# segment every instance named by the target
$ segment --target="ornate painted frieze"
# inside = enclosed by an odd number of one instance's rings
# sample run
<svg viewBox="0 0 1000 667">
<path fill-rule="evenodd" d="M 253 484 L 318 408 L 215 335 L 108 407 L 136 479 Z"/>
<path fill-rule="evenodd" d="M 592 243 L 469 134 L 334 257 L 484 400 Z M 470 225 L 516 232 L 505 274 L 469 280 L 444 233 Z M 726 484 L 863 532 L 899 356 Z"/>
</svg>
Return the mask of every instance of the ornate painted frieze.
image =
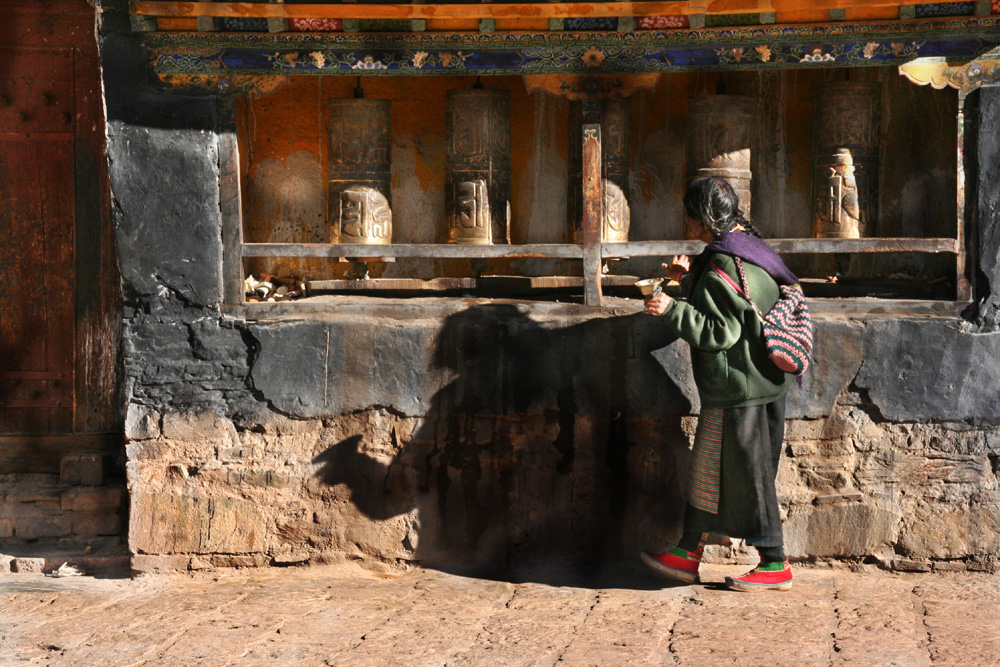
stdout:
<svg viewBox="0 0 1000 667">
<path fill-rule="evenodd" d="M 338 32 L 342 31 L 342 19 L 297 18 L 289 19 L 289 30 L 295 32 Z"/>
<path fill-rule="evenodd" d="M 686 28 L 690 27 L 688 15 L 665 15 L 661 16 L 638 17 L 636 20 L 636 26 L 638 30 L 657 30 Z"/>
<path fill-rule="evenodd" d="M 975 14 L 975 2 L 952 2 L 948 3 L 934 3 L 915 5 L 915 14 L 917 18 L 941 17 L 954 16 L 969 16 Z"/>
<path fill-rule="evenodd" d="M 566 18 L 564 22 L 564 29 L 568 31 L 591 30 L 600 30 L 613 31 L 618 29 L 618 17 L 587 17 L 585 18 Z"/>
<path fill-rule="evenodd" d="M 919 57 L 974 58 L 1000 45 L 1000 20 L 989 18 L 883 22 L 867 24 L 820 24 L 808 26 L 765 26 L 719 29 L 619 32 L 549 33 L 408 33 L 386 34 L 328 33 L 324 34 L 294 33 L 227 34 L 209 33 L 156 33 L 144 38 L 151 51 L 153 68 L 158 75 L 308 75 L 374 73 L 393 75 L 455 74 L 499 74 L 648 73 L 708 69 L 753 69 L 901 64 Z"/>
</svg>

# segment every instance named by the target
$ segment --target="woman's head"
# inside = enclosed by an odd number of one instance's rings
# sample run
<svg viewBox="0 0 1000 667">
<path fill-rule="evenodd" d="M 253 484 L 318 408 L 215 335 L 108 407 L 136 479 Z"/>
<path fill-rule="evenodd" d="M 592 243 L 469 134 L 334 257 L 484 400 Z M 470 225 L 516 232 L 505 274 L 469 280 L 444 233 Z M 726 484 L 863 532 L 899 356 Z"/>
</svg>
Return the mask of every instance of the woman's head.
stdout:
<svg viewBox="0 0 1000 667">
<path fill-rule="evenodd" d="M 731 185 L 721 178 L 711 177 L 700 177 L 691 181 L 683 200 L 685 210 L 688 216 L 705 227 L 715 238 L 730 231 L 738 225 L 747 225 L 739 209 L 739 199 Z"/>
</svg>

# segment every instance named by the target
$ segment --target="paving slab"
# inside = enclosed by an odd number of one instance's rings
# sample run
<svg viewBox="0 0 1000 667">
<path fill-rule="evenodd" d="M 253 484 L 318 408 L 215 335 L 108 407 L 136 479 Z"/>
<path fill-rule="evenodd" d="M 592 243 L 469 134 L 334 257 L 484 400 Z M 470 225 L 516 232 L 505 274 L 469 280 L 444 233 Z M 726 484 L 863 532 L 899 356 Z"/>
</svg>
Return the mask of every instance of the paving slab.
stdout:
<svg viewBox="0 0 1000 667">
<path fill-rule="evenodd" d="M 703 565 L 701 584 L 677 586 L 646 573 L 640 563 L 618 563 L 594 571 L 545 567 L 510 572 L 421 568 L 384 572 L 353 564 L 145 575 L 134 579 L 52 578 L 34 574 L 0 575 L 0 665 L 118 666 L 191 665 L 362 666 L 397 665 L 466 667 L 575 665 L 770 666 L 992 666 L 1000 664 L 1000 578 L 980 573 L 897 573 L 798 566 L 793 590 L 737 594 L 722 587 L 724 576 L 744 571 L 745 566 Z"/>
</svg>

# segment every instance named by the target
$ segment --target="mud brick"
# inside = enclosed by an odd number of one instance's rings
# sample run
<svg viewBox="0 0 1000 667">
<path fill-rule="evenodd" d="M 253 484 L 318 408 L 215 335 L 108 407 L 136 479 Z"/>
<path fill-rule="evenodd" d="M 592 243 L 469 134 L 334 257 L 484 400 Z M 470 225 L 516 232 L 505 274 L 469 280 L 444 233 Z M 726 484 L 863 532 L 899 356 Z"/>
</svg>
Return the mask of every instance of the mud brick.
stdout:
<svg viewBox="0 0 1000 667">
<path fill-rule="evenodd" d="M 42 573 L 45 565 L 45 558 L 14 558 L 11 564 L 11 571 L 18 573 Z"/>
<path fill-rule="evenodd" d="M 101 486 L 104 482 L 104 456 L 97 454 L 74 454 L 63 457 L 60 468 L 60 480 L 63 485 Z"/>
<path fill-rule="evenodd" d="M 109 487 L 75 487 L 63 492 L 61 500 L 63 510 L 81 512 L 95 512 L 103 510 L 117 510 L 121 505 L 124 491 L 122 487 L 115 486 Z"/>
<path fill-rule="evenodd" d="M 108 535 L 117 535 L 122 533 L 122 515 L 116 511 L 110 512 L 82 513 L 72 515 L 72 531 L 74 535 L 85 537 Z"/>
<path fill-rule="evenodd" d="M 35 539 L 53 537 L 62 537 L 71 534 L 72 528 L 72 518 L 65 514 L 30 516 L 17 518 L 14 522 L 14 528 L 15 536 L 20 539 Z"/>
</svg>

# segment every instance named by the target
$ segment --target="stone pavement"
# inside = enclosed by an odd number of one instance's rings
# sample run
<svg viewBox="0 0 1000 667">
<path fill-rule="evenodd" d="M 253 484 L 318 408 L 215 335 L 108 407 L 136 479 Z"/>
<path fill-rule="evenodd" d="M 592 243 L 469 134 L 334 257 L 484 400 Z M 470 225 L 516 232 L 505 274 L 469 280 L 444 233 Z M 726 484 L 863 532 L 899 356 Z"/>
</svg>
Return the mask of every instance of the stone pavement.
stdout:
<svg viewBox="0 0 1000 667">
<path fill-rule="evenodd" d="M 619 563 L 588 574 L 539 569 L 504 578 L 488 572 L 449 572 L 421 567 L 402 572 L 377 572 L 347 565 L 146 575 L 136 579 L 50 578 L 35 573 L 0 576 L 0 665 L 174 666 L 271 665 L 447 665 L 451 666 L 498 665 L 736 665 L 991 666 L 1000 664 L 1000 577 L 978 573 L 895 573 L 797 566 L 795 587 L 789 592 L 735 593 L 719 586 L 725 575 L 744 570 L 745 566 L 703 565 L 705 584 L 674 586 L 646 573 L 640 563 Z"/>
</svg>

